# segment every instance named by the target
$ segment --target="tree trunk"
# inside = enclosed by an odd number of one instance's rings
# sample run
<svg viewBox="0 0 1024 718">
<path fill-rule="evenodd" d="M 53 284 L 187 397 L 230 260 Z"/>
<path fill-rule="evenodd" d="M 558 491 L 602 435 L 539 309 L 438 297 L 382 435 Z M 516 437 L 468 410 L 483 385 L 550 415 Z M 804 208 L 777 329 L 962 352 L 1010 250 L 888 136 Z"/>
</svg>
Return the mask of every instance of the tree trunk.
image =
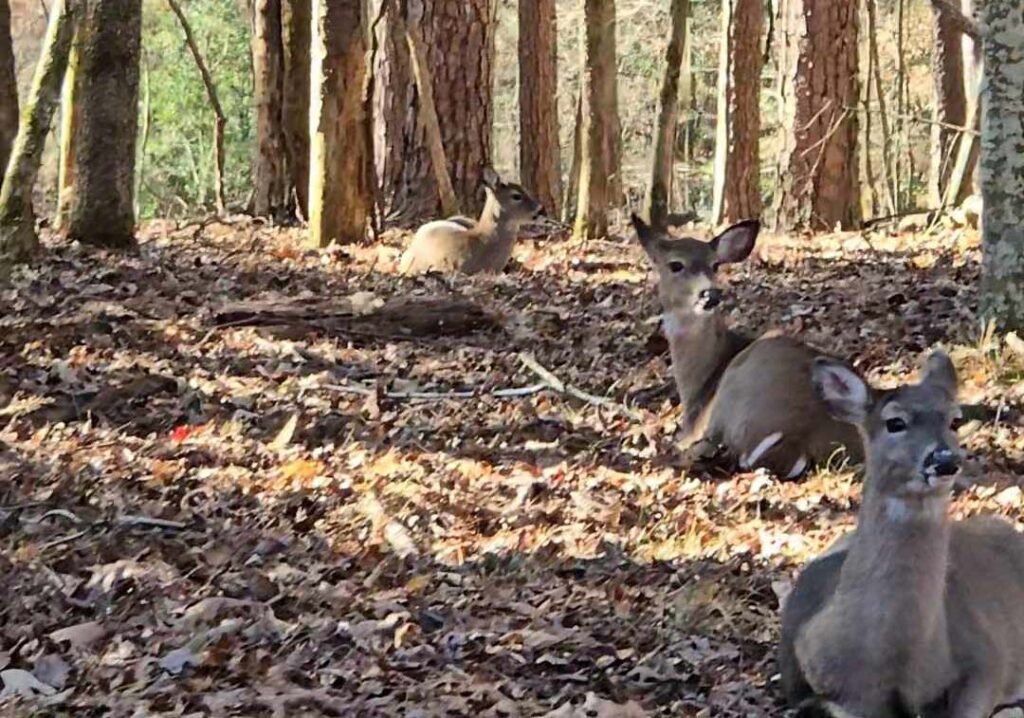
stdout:
<svg viewBox="0 0 1024 718">
<path fill-rule="evenodd" d="M 718 85 L 717 127 L 713 182 L 713 199 L 712 220 L 714 224 L 731 223 L 760 216 L 761 208 L 759 146 L 760 134 L 760 80 L 763 63 L 762 44 L 763 9 L 761 0 L 723 0 L 722 9 L 723 28 Z"/>
<path fill-rule="evenodd" d="M 565 186 L 562 204 L 561 217 L 562 222 L 567 223 L 575 216 L 576 202 L 579 195 L 579 183 L 582 148 L 582 84 L 577 91 L 575 105 L 572 152 L 569 171 Z"/>
<path fill-rule="evenodd" d="M 786 229 L 806 228 L 831 231 L 836 225 L 855 229 L 860 223 L 857 150 L 858 123 L 855 109 L 858 97 L 857 0 L 839 0 L 821 4 L 813 0 L 789 0 L 786 19 L 787 42 L 796 56 L 795 66 L 786 70 L 793 73 L 792 92 L 786 99 L 786 120 L 781 131 L 785 142 L 781 190 L 777 217 L 779 224 Z"/>
<path fill-rule="evenodd" d="M 645 204 L 648 222 L 656 227 L 664 227 L 670 210 L 673 182 L 673 170 L 679 110 L 679 89 L 681 65 L 686 51 L 687 29 L 689 10 L 689 0 L 671 0 L 671 31 L 665 55 L 665 69 L 658 101 L 657 118 L 651 164 L 651 175 Z"/>
<path fill-rule="evenodd" d="M 294 200 L 303 217 L 308 217 L 309 162 L 310 158 L 309 130 L 310 126 L 311 21 L 311 0 L 282 0 L 283 92 L 283 134 L 290 174 L 290 182 L 295 194 Z"/>
<path fill-rule="evenodd" d="M 323 248 L 332 242 L 351 243 L 363 240 L 372 204 L 369 169 L 372 158 L 364 127 L 362 91 L 366 73 L 365 58 L 367 49 L 365 6 L 364 0 L 317 0 L 314 12 L 311 79 L 309 220 L 310 244 Z"/>
<path fill-rule="evenodd" d="M 940 6 L 933 6 L 933 24 L 934 34 L 933 57 L 934 97 L 934 118 L 937 122 L 958 126 L 964 126 L 967 114 L 961 32 L 948 18 L 948 13 Z M 929 196 L 933 207 L 941 204 L 955 160 L 956 150 L 960 136 L 957 131 L 935 123 L 932 127 L 930 156 Z"/>
<path fill-rule="evenodd" d="M 0 181 L 6 167 L 18 128 L 18 98 L 11 28 L 11 14 L 8 0 L 0 0 Z"/>
<path fill-rule="evenodd" d="M 622 162 L 623 148 L 621 120 L 618 107 L 616 7 L 614 0 L 603 0 L 603 16 L 599 55 L 610 69 L 605 75 L 605 85 L 602 91 L 602 101 L 601 110 L 605 117 L 604 126 L 606 149 L 608 159 L 607 170 L 609 174 L 608 189 L 608 203 L 610 207 L 621 207 L 625 199 L 625 186 L 622 170 Z"/>
<path fill-rule="evenodd" d="M 425 49 L 449 173 L 459 206 L 465 211 L 476 212 L 482 205 L 482 195 L 478 192 L 483 168 L 490 165 L 493 115 L 494 3 L 490 0 L 409 0 L 407 24 L 416 29 Z M 418 95 L 412 75 L 410 55 L 401 17 L 396 15 L 398 3 L 394 2 L 386 20 L 378 30 L 380 49 L 377 59 L 375 91 L 375 159 L 384 213 L 390 223 L 411 224 L 436 215 L 439 209 L 438 189 L 432 165 Z"/>
<path fill-rule="evenodd" d="M 134 175 L 138 121 L 138 97 L 140 69 L 142 0 L 88 0 L 83 3 L 84 11 L 76 42 L 79 54 L 75 93 L 78 115 L 74 141 L 74 188 L 68 218 L 68 237 L 84 243 L 113 248 L 126 248 L 134 245 Z"/>
<path fill-rule="evenodd" d="M 55 220 L 55 228 L 59 230 L 66 228 L 69 217 L 75 185 L 74 167 L 75 143 L 78 121 L 78 104 L 76 100 L 76 89 L 78 81 L 79 65 L 78 34 L 72 42 L 62 88 L 58 162 L 57 202 Z"/>
<path fill-rule="evenodd" d="M 583 55 L 581 102 L 581 156 L 577 207 L 573 235 L 578 239 L 601 237 L 608 233 L 608 211 L 611 195 L 611 176 L 613 172 L 613 148 L 616 140 L 611 136 L 616 123 L 613 113 L 616 79 L 614 45 L 608 42 L 607 34 L 614 29 L 615 0 L 584 0 L 585 21 L 585 40 L 583 44 Z"/>
<path fill-rule="evenodd" d="M 252 16 L 252 56 L 254 80 L 254 102 L 256 109 L 256 149 L 253 168 L 253 191 L 252 210 L 255 215 L 282 219 L 290 213 L 289 199 L 289 170 L 287 161 L 284 122 L 284 56 L 282 20 L 282 0 L 254 0 Z"/>
<path fill-rule="evenodd" d="M 980 166 L 983 201 L 983 266 L 980 302 L 982 315 L 1005 329 L 1019 330 L 1024 326 L 1024 177 L 1021 172 L 1022 152 L 1024 145 L 1024 85 L 1019 78 L 1024 77 L 1024 19 L 1019 0 L 986 0 L 982 5 L 983 25 L 986 29 L 983 45 L 984 61 L 984 98 Z"/>
<path fill-rule="evenodd" d="M 0 264 L 25 259 L 38 247 L 38 239 L 35 232 L 32 194 L 46 140 L 59 98 L 76 23 L 75 11 L 63 0 L 54 0 L 51 6 L 49 22 L 29 95 L 0 190 Z"/>
<path fill-rule="evenodd" d="M 561 201 L 561 179 L 559 129 L 557 106 L 557 33 L 555 0 L 519 0 L 519 39 L 520 183 L 531 191 L 551 217 L 558 217 Z"/>
</svg>

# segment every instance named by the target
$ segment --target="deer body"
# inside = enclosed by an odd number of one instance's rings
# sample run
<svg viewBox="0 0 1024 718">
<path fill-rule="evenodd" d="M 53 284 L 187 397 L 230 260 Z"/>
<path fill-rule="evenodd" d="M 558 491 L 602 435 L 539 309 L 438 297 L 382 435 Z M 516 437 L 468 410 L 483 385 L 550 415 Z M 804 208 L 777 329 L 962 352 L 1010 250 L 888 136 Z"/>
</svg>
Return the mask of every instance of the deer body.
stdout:
<svg viewBox="0 0 1024 718">
<path fill-rule="evenodd" d="M 664 330 L 669 343 L 675 382 L 684 408 L 683 430 L 690 442 L 702 439 L 725 447 L 744 469 L 764 467 L 781 477 L 796 478 L 813 464 L 824 462 L 842 447 L 853 460 L 860 459 L 860 441 L 855 429 L 832 419 L 811 385 L 811 365 L 823 353 L 792 338 L 772 333 L 753 340 L 731 330 L 722 315 L 716 311 L 722 292 L 715 285 L 715 273 L 719 264 L 742 261 L 752 251 L 760 225 L 755 220 L 734 225 L 710 242 L 670 238 L 633 217 L 640 241 L 658 274 Z"/>
<path fill-rule="evenodd" d="M 399 269 L 402 274 L 432 271 L 472 274 L 483 272 L 500 272 L 509 261 L 520 225 L 542 213 L 541 205 L 520 185 L 503 182 L 491 169 L 484 172 L 484 184 L 488 196 L 479 219 L 475 222 L 463 216 L 429 222 L 421 226 L 401 259 Z"/>
<path fill-rule="evenodd" d="M 816 362 L 824 384 L 838 378 L 824 393 L 846 408 L 859 405 L 868 458 L 863 501 L 854 533 L 805 567 L 788 599 L 783 614 L 779 661 L 784 691 L 791 704 L 803 705 L 804 715 L 857 716 L 861 718 L 895 718 L 920 715 L 929 718 L 987 718 L 998 705 L 1024 696 L 1024 537 L 1003 521 L 982 517 L 954 523 L 947 516 L 953 476 L 958 465 L 955 436 L 947 424 L 955 412 L 955 373 L 944 354 L 932 356 L 922 383 L 875 396 L 851 369 Z M 862 398 L 849 401 L 850 388 Z"/>
</svg>

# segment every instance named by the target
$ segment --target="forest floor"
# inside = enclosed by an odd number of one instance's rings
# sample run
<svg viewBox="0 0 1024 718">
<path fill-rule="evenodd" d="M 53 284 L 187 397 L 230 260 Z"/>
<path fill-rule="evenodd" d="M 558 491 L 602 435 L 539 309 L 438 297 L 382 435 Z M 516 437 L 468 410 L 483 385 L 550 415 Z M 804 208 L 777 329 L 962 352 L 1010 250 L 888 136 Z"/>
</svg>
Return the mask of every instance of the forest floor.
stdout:
<svg viewBox="0 0 1024 718">
<path fill-rule="evenodd" d="M 774 663 L 779 604 L 801 563 L 851 526 L 860 497 L 856 476 L 838 468 L 789 484 L 763 474 L 686 473 L 671 439 L 677 417 L 650 278 L 638 248 L 627 238 L 573 245 L 564 239 L 520 243 L 513 268 L 499 278 L 400 278 L 393 271 L 403 237 L 389 236 L 381 247 L 297 251 L 299 233 L 241 221 L 230 225 L 149 225 L 134 256 L 110 255 L 50 240 L 41 263 L 18 269 L 0 299 L 0 703 L 5 714 L 89 715 L 598 717 L 782 715 Z M 730 271 L 735 322 L 755 331 L 779 327 L 851 359 L 883 385 L 912 376 L 922 352 L 941 342 L 951 349 L 963 382 L 962 400 L 990 408 L 962 429 L 976 483 L 955 499 L 957 514 L 992 511 L 1024 519 L 1018 476 L 1024 466 L 1022 341 L 986 336 L 974 317 L 979 269 L 977 233 L 947 230 L 934 236 L 838 235 L 808 240 L 765 239 L 753 260 Z"/>
</svg>

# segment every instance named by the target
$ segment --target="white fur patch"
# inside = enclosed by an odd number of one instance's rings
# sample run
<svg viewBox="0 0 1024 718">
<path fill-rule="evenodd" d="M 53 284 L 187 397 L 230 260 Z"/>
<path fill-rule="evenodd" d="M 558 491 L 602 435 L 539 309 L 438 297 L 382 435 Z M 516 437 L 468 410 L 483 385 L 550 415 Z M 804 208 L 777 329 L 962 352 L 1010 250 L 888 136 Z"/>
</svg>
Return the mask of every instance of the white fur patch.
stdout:
<svg viewBox="0 0 1024 718">
<path fill-rule="evenodd" d="M 750 453 L 745 455 L 740 458 L 740 467 L 744 469 L 749 469 L 768 451 L 780 442 L 784 435 L 782 432 L 775 432 L 765 437 L 761 441 Z"/>
<path fill-rule="evenodd" d="M 786 478 L 789 479 L 794 479 L 798 477 L 807 469 L 809 462 L 808 458 L 802 454 L 794 464 Z"/>
<path fill-rule="evenodd" d="M 886 517 L 895 522 L 904 522 L 912 520 L 939 520 L 945 516 L 946 510 L 946 502 L 939 497 L 928 497 L 921 499 L 908 499 L 897 497 L 890 497 L 885 500 Z"/>
<path fill-rule="evenodd" d="M 444 231 L 467 232 L 469 228 L 459 223 L 446 220 L 436 220 L 422 225 L 417 231 L 417 235 L 423 234 L 434 231 Z"/>
<path fill-rule="evenodd" d="M 663 332 L 668 339 L 679 338 L 686 336 L 689 331 L 689 323 L 682 320 L 673 313 L 667 312 L 662 314 L 662 320 Z"/>
</svg>

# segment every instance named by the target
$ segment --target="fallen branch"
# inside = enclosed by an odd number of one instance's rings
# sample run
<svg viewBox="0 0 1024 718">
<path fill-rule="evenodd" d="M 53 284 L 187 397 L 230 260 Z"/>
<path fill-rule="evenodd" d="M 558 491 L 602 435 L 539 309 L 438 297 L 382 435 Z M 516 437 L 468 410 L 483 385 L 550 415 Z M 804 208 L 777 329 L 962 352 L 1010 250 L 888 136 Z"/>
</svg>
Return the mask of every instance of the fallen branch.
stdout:
<svg viewBox="0 0 1024 718">
<path fill-rule="evenodd" d="M 394 392 L 388 391 L 380 393 L 383 398 L 402 400 L 463 400 L 477 398 L 483 396 L 491 396 L 499 398 L 513 398 L 531 395 L 549 388 L 547 383 L 528 386 L 487 391 L 475 390 L 442 392 Z M 331 391 L 366 396 L 377 395 L 377 390 L 359 385 L 336 385 L 331 384 L 320 387 Z"/>
<path fill-rule="evenodd" d="M 551 388 L 557 392 L 569 395 L 596 406 L 610 408 L 634 420 L 639 420 L 640 416 L 635 412 L 627 407 L 611 399 L 594 395 L 584 391 L 572 385 L 564 383 L 560 378 L 544 367 L 530 354 L 524 352 L 519 354 L 519 359 L 524 365 L 536 374 Z"/>
<path fill-rule="evenodd" d="M 177 521 L 154 518 L 141 515 L 129 515 L 118 517 L 113 521 L 114 525 L 124 527 L 148 527 L 172 530 L 182 530 L 188 527 L 187 523 Z"/>
</svg>

